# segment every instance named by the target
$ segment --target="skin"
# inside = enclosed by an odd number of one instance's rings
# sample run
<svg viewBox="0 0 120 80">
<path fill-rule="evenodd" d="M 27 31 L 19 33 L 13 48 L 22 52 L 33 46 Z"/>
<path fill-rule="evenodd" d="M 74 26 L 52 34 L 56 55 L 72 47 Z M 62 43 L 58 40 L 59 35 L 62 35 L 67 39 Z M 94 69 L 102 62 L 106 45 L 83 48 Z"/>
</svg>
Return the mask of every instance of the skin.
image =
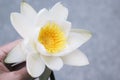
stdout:
<svg viewBox="0 0 120 80">
<path fill-rule="evenodd" d="M 12 80 L 30 80 L 31 78 L 27 72 L 27 70 L 25 66 L 25 63 L 23 63 L 13 67 L 10 66 L 12 65 L 6 65 L 8 66 L 5 65 L 4 60 L 7 55 L 17 44 L 21 42 L 21 40 L 17 40 L 15 41 L 0 47 L 0 80 L 9 80 L 7 79 Z"/>
</svg>

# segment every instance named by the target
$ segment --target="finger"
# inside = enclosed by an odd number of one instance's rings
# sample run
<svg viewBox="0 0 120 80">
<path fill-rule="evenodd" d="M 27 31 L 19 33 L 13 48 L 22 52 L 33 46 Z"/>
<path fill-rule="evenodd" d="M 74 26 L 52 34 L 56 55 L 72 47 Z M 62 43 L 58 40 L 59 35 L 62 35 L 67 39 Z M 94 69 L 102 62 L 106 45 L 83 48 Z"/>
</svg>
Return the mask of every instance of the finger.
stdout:
<svg viewBox="0 0 120 80">
<path fill-rule="evenodd" d="M 12 42 L 1 47 L 0 48 L 0 55 L 2 58 L 3 60 L 9 52 L 19 43 L 21 42 L 21 38 L 20 40 L 15 40 L 17 41 Z"/>
<path fill-rule="evenodd" d="M 21 70 L 14 71 L 16 74 L 17 76 L 18 74 L 21 79 L 22 80 L 27 80 L 31 78 L 31 77 L 28 73 L 26 67 L 22 67 L 24 68 L 19 69 Z"/>
<path fill-rule="evenodd" d="M 0 62 L 3 62 L 4 57 L 6 56 L 4 52 L 1 50 L 0 51 Z"/>
<path fill-rule="evenodd" d="M 4 64 L 0 62 L 0 74 L 5 72 L 9 72 L 9 71 Z"/>
</svg>

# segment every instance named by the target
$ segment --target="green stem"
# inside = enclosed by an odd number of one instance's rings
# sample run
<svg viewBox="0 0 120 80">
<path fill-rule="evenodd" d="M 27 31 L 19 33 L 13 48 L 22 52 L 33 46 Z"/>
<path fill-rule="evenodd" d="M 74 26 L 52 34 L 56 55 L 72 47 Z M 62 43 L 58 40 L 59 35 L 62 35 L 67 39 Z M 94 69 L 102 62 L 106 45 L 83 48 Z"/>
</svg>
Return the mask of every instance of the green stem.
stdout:
<svg viewBox="0 0 120 80">
<path fill-rule="evenodd" d="M 52 71 L 51 70 L 50 80 L 55 80 L 54 72 Z"/>
<path fill-rule="evenodd" d="M 53 71 L 52 71 L 48 68 L 46 67 L 45 71 L 44 72 L 39 78 L 39 80 L 48 80 L 50 77 L 50 80 L 55 80 L 55 77 Z"/>
<path fill-rule="evenodd" d="M 48 68 L 46 67 L 45 71 L 44 72 L 39 78 L 41 80 L 48 80 L 50 76 L 52 71 Z"/>
</svg>

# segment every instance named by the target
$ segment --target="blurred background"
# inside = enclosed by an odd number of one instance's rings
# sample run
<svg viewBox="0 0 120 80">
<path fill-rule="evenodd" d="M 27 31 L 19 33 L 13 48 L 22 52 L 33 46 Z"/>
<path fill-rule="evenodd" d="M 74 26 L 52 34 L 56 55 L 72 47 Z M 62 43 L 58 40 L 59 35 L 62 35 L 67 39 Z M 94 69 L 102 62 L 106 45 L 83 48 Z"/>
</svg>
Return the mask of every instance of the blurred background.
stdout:
<svg viewBox="0 0 120 80">
<path fill-rule="evenodd" d="M 74 28 L 79 28 L 86 29 L 92 32 L 93 33 L 93 37 L 86 43 L 82 46 L 80 47 L 81 51 L 85 53 L 87 55 L 90 62 L 90 64 L 86 66 L 79 67 L 75 67 L 64 65 L 64 66 L 60 71 L 56 71 L 55 74 L 56 80 L 120 80 L 120 0 L 25 0 L 31 5 L 38 11 L 43 8 L 51 8 L 55 3 L 60 1 L 61 3 L 69 9 L 69 13 L 68 20 L 72 22 L 73 29 Z M 21 0 L 0 0 L 0 46 L 15 40 L 21 38 L 12 26 L 10 20 L 10 13 L 13 12 L 19 12 L 20 8 L 20 4 Z"/>
</svg>

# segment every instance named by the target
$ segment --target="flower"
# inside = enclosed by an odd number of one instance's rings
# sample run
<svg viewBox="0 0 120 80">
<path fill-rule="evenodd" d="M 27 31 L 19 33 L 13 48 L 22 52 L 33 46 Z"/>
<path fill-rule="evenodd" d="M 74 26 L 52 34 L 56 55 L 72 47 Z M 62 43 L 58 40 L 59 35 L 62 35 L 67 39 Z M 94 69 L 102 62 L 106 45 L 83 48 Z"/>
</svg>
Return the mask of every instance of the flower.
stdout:
<svg viewBox="0 0 120 80">
<path fill-rule="evenodd" d="M 68 13 L 68 9 L 65 7 L 59 2 L 54 5 L 50 10 L 48 10 L 45 8 L 44 8 L 37 13 L 30 5 L 24 2 L 22 2 L 21 5 L 21 11 L 22 12 L 18 13 L 17 12 L 11 13 L 10 19 L 11 17 L 11 22 L 14 27 L 19 34 L 23 37 L 23 41 L 14 48 L 8 55 L 5 60 L 6 63 L 16 63 L 24 61 L 26 61 L 26 66 L 29 74 L 33 77 L 37 77 L 41 75 L 44 71 L 46 65 L 49 69 L 54 70 L 59 70 L 62 68 L 63 64 L 66 64 L 76 66 L 81 66 L 86 65 L 89 63 L 87 57 L 79 50 L 78 49 L 80 46 L 88 40 L 90 39 L 91 35 L 91 34 L 89 31 L 80 29 L 71 29 L 71 22 L 67 21 Z"/>
</svg>

